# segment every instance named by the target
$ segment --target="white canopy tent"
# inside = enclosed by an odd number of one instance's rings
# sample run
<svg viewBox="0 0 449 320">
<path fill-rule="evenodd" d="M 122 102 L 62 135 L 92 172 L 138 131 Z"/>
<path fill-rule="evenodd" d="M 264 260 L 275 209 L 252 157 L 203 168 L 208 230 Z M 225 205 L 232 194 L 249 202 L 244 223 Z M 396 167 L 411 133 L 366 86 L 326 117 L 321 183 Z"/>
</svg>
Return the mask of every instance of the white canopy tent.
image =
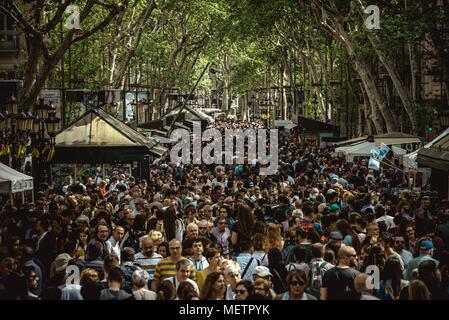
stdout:
<svg viewBox="0 0 449 320">
<path fill-rule="evenodd" d="M 33 190 L 33 177 L 29 176 L 17 171 L 2 163 L 0 163 L 0 192 L 5 193 L 10 193 L 12 199 L 12 194 L 26 191 Z M 24 197 L 21 199 L 24 200 Z"/>
<path fill-rule="evenodd" d="M 366 142 L 358 143 L 353 145 L 341 147 L 335 149 L 335 153 L 344 154 L 349 162 L 352 162 L 356 156 L 371 156 L 371 150 L 376 147 L 376 143 L 370 142 L 364 141 Z M 402 156 L 406 154 L 406 150 L 393 146 L 391 148 L 394 154 Z"/>
</svg>

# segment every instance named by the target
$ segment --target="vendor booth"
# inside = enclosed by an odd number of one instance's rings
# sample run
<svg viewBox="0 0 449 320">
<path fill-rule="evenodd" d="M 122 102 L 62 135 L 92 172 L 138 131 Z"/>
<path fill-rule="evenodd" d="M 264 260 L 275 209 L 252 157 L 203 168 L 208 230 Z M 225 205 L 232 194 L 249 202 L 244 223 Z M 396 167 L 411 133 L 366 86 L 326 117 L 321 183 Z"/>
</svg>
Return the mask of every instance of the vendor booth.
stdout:
<svg viewBox="0 0 449 320">
<path fill-rule="evenodd" d="M 25 191 L 33 191 L 33 177 L 29 176 L 17 171 L 2 163 L 0 163 L 0 193 L 10 194 L 11 200 L 13 200 L 13 194 L 18 193 L 22 193 L 22 204 L 25 200 Z"/>
<path fill-rule="evenodd" d="M 102 110 L 98 109 L 88 111 L 56 136 L 55 156 L 52 160 L 52 176 L 58 182 L 69 174 L 73 177 L 99 175 L 107 177 L 119 173 L 127 173 L 141 179 L 148 179 L 149 162 L 166 154 L 167 149 L 151 137 L 147 137 Z"/>
<path fill-rule="evenodd" d="M 335 149 L 335 154 L 344 154 L 348 162 L 353 162 L 355 157 L 369 157 L 371 154 L 371 150 L 377 147 L 379 145 L 374 142 L 366 142 L 368 141 L 347 146 L 339 147 Z M 393 145 L 391 148 L 394 154 L 400 157 L 406 154 L 406 150 L 399 148 Z"/>
</svg>

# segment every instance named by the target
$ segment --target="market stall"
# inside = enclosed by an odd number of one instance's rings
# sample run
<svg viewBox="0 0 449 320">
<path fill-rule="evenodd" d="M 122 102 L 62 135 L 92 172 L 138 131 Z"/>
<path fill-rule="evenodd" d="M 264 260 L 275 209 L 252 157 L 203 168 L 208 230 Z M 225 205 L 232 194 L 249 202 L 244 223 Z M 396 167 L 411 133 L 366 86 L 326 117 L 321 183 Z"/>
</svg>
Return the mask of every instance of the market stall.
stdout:
<svg viewBox="0 0 449 320">
<path fill-rule="evenodd" d="M 13 193 L 22 193 L 22 202 L 26 201 L 25 200 L 25 191 L 33 191 L 33 177 L 29 176 L 17 171 L 2 163 L 0 163 L 0 193 L 10 194 L 12 201 L 13 199 Z"/>
</svg>

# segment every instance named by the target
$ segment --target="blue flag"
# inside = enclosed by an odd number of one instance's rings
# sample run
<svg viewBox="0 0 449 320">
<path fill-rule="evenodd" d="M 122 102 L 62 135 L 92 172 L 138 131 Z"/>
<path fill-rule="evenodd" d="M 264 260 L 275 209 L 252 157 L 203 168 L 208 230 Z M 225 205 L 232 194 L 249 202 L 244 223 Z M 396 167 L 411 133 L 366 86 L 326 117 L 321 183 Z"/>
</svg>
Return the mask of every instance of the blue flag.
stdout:
<svg viewBox="0 0 449 320">
<path fill-rule="evenodd" d="M 380 146 L 379 155 L 379 159 L 381 160 L 387 155 L 390 150 L 390 148 L 382 142 Z"/>
<path fill-rule="evenodd" d="M 368 168 L 370 169 L 377 170 L 377 172 L 380 168 L 380 163 L 379 161 L 372 158 L 371 157 L 368 164 Z"/>
<path fill-rule="evenodd" d="M 380 156 L 380 155 L 379 151 L 375 148 L 373 148 L 373 150 L 372 148 L 370 152 L 371 154 L 371 158 L 377 160 L 379 160 Z"/>
</svg>

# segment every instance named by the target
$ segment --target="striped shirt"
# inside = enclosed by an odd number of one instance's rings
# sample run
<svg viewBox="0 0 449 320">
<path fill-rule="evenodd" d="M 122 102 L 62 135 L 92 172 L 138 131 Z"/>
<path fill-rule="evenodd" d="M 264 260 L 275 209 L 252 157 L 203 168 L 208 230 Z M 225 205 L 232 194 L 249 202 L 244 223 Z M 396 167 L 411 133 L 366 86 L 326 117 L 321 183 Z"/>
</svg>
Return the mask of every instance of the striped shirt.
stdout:
<svg viewBox="0 0 449 320">
<path fill-rule="evenodd" d="M 146 270 L 149 276 L 149 280 L 153 280 L 155 271 L 156 271 L 156 267 L 161 260 L 162 260 L 162 256 L 161 255 L 157 253 L 153 253 L 152 257 L 150 258 L 149 258 L 145 256 L 140 252 L 135 255 L 135 259 L 134 263 L 140 266 L 145 270 Z"/>
<path fill-rule="evenodd" d="M 170 277 L 176 276 L 176 262 L 173 262 L 170 257 L 167 257 L 167 258 L 160 260 L 156 267 L 153 279 L 157 279 L 162 281 Z M 187 258 L 181 257 L 181 259 L 185 259 Z"/>
</svg>

